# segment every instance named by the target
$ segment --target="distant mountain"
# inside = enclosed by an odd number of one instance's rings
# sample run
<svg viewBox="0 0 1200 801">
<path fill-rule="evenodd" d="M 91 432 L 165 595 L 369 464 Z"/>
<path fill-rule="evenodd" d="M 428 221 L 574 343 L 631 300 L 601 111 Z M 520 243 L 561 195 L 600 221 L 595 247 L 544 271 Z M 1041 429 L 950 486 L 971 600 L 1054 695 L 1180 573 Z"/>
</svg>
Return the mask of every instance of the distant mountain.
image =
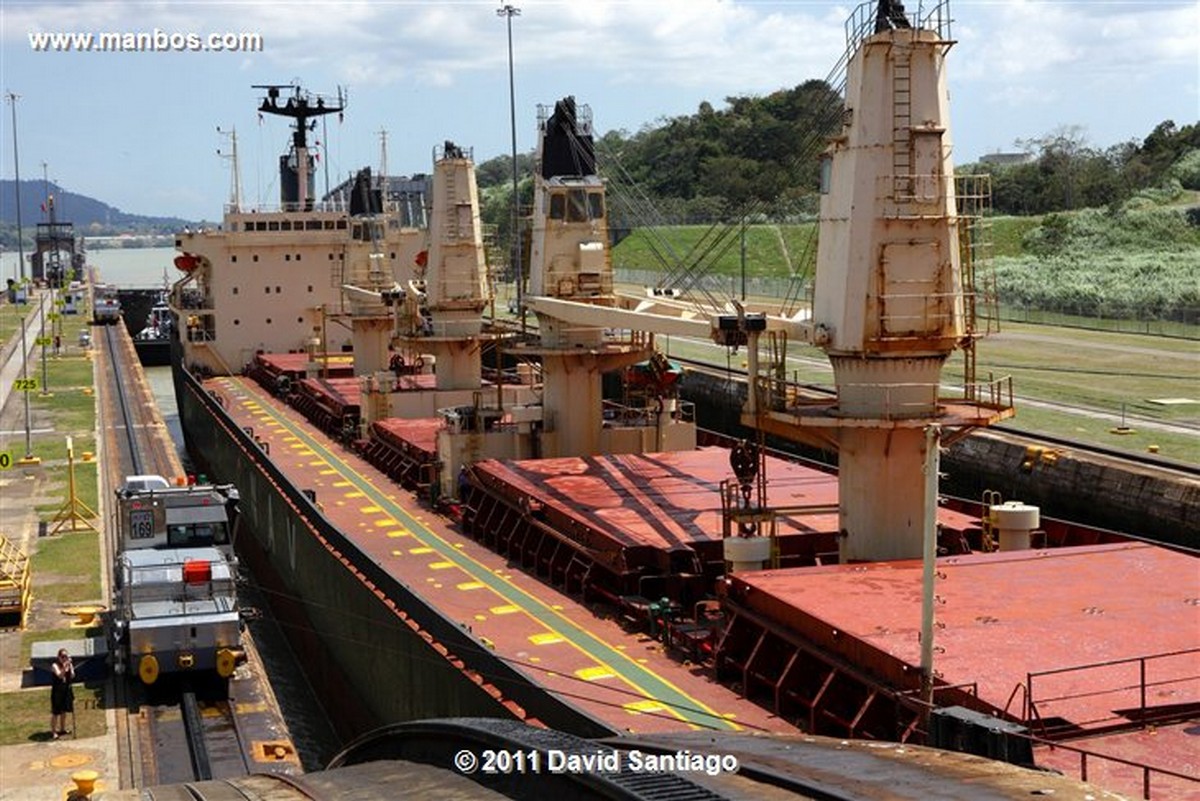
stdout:
<svg viewBox="0 0 1200 801">
<path fill-rule="evenodd" d="M 143 232 L 174 232 L 193 222 L 178 218 L 146 216 L 126 213 L 99 200 L 63 189 L 51 181 L 49 191 L 54 198 L 57 220 L 73 223 L 76 232 L 86 235 L 92 233 L 110 233 L 116 230 Z M 22 180 L 20 190 L 22 226 L 32 230 L 35 224 L 47 220 L 42 208 L 46 195 L 46 185 L 40 180 Z M 15 224 L 17 220 L 15 182 L 11 180 L 0 180 L 0 224 Z"/>
</svg>

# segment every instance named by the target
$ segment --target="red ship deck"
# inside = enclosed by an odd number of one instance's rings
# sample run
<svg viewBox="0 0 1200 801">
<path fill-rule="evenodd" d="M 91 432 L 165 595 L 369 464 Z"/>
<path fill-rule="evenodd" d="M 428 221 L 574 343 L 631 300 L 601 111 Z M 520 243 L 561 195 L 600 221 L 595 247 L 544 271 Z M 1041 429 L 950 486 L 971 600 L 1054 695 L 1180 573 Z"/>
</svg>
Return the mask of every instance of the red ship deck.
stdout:
<svg viewBox="0 0 1200 801">
<path fill-rule="evenodd" d="M 687 665 L 668 657 L 653 638 L 626 632 L 617 620 L 598 618 L 581 602 L 515 569 L 506 558 L 483 547 L 422 507 L 373 467 L 314 430 L 295 412 L 250 381 L 228 376 L 205 383 L 226 400 L 225 407 L 239 425 L 253 427 L 256 436 L 270 444 L 271 459 L 298 486 L 313 488 L 326 516 L 369 557 L 451 619 L 456 620 L 534 682 L 618 730 L 657 731 L 704 728 L 797 732 L 790 724 Z"/>
<path fill-rule="evenodd" d="M 1025 722 L 1034 734 L 1059 738 L 1093 733 L 1200 713 L 1200 572 L 1193 557 L 1154 546 L 1134 543 L 948 557 L 938 560 L 936 666 L 940 684 L 974 689 L 983 706 Z M 919 674 L 921 563 L 906 561 L 770 571 L 733 576 L 728 597 L 771 628 L 785 629 L 899 690 L 915 688 Z M 1169 759 L 1161 767 L 1175 770 Z"/>
<path fill-rule="evenodd" d="M 474 466 L 492 487 L 502 485 L 542 505 L 552 506 L 581 525 L 594 529 L 621 546 L 669 549 L 722 540 L 720 483 L 733 475 L 725 448 L 705 448 L 694 451 L 506 461 L 487 460 Z M 772 506 L 812 506 L 818 511 L 811 515 L 790 514 L 782 517 L 778 526 L 780 535 L 836 530 L 837 477 L 767 456 L 768 500 Z"/>
<path fill-rule="evenodd" d="M 315 363 L 318 367 L 317 373 L 333 378 L 353 377 L 353 356 L 348 354 L 318 354 L 314 356 L 302 353 L 261 353 L 256 355 L 253 365 L 272 376 L 286 375 L 294 379 L 306 377 L 309 367 Z"/>
<path fill-rule="evenodd" d="M 396 448 L 413 451 L 431 459 L 437 457 L 437 434 L 444 424 L 442 418 L 428 418 L 412 419 L 386 418 L 372 423 L 372 432 Z"/>
</svg>

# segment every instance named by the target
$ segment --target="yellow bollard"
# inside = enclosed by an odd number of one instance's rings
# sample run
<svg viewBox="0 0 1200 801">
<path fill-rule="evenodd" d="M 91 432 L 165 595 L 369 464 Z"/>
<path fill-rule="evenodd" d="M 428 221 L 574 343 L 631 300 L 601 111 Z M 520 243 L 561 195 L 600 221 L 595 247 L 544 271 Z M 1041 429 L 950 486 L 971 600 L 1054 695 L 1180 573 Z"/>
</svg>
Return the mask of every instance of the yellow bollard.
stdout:
<svg viewBox="0 0 1200 801">
<path fill-rule="evenodd" d="M 75 772 L 71 775 L 71 779 L 75 784 L 77 789 L 75 797 L 80 798 L 88 798 L 94 792 L 96 784 L 99 778 L 99 774 L 97 771 L 88 769 Z"/>
</svg>

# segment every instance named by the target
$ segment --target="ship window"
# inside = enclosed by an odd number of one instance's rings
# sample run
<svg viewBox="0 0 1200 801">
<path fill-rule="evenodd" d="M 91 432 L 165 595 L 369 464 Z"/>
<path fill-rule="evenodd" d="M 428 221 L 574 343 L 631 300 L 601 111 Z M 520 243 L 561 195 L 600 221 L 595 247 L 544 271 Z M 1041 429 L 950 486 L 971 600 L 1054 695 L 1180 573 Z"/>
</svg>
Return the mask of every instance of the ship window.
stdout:
<svg viewBox="0 0 1200 801">
<path fill-rule="evenodd" d="M 333 260 L 334 256 L 334 255 L 331 251 L 328 255 L 328 260 Z"/>
<path fill-rule="evenodd" d="M 301 256 L 302 254 L 297 253 L 295 256 L 296 261 L 300 261 L 301 260 Z"/>
<path fill-rule="evenodd" d="M 260 221 L 254 224 L 257 231 L 267 231 L 267 223 L 263 221 Z"/>
<path fill-rule="evenodd" d="M 257 254 L 252 255 L 252 261 L 254 262 L 258 262 L 259 258 Z"/>
<path fill-rule="evenodd" d="M 272 319 L 270 318 L 266 318 L 265 322 L 269 325 L 272 323 Z"/>
<path fill-rule="evenodd" d="M 582 190 L 571 190 L 569 194 L 569 200 L 567 212 L 567 222 L 583 222 L 587 221 L 587 204 L 586 193 Z"/>
<path fill-rule="evenodd" d="M 391 252 L 390 255 L 391 260 L 395 260 L 396 258 L 396 254 L 395 252 Z"/>
<path fill-rule="evenodd" d="M 291 255 L 289 254 L 285 254 L 285 262 L 291 260 Z"/>
<path fill-rule="evenodd" d="M 232 323 L 236 326 L 240 325 L 240 319 L 235 318 Z"/>
<path fill-rule="evenodd" d="M 336 220 L 336 228 L 339 230 L 345 230 L 347 227 L 347 221 L 343 219 Z"/>
<path fill-rule="evenodd" d="M 598 192 L 593 192 L 588 195 L 590 216 L 591 220 L 600 220 L 604 218 L 604 202 L 603 195 Z"/>
<path fill-rule="evenodd" d="M 565 197 L 562 193 L 551 194 L 550 215 L 550 219 L 561 220 L 565 218 Z"/>
<path fill-rule="evenodd" d="M 313 287 L 312 285 L 308 285 L 307 287 L 307 291 L 310 293 L 314 292 L 313 291 Z"/>
<path fill-rule="evenodd" d="M 292 222 L 289 220 L 285 220 L 280 223 L 280 231 L 292 231 Z"/>
<path fill-rule="evenodd" d="M 235 286 L 233 287 L 232 288 L 232 294 L 235 295 L 239 294 L 239 288 Z"/>
<path fill-rule="evenodd" d="M 269 286 L 268 286 L 264 288 L 266 294 L 270 294 L 271 290 Z"/>
<path fill-rule="evenodd" d="M 281 293 L 281 288 L 280 286 L 276 286 L 275 289 L 275 293 L 277 294 Z"/>
<path fill-rule="evenodd" d="M 318 220 L 310 220 L 305 222 L 305 230 L 321 230 L 322 226 L 322 221 Z"/>
<path fill-rule="evenodd" d="M 297 319 L 297 323 L 302 324 L 304 320 L 303 321 L 303 317 L 298 317 Z"/>
<path fill-rule="evenodd" d="M 363 236 L 362 231 L 362 226 L 357 224 L 353 226 L 352 233 L 352 238 L 356 240 L 362 240 Z"/>
<path fill-rule="evenodd" d="M 235 255 L 231 255 L 231 263 L 236 263 L 237 261 L 237 256 Z"/>
<path fill-rule="evenodd" d="M 279 221 L 268 221 L 268 231 L 279 231 Z"/>
<path fill-rule="evenodd" d="M 324 226 L 325 230 L 333 230 L 335 226 L 335 221 L 329 220 L 324 221 Z"/>
</svg>

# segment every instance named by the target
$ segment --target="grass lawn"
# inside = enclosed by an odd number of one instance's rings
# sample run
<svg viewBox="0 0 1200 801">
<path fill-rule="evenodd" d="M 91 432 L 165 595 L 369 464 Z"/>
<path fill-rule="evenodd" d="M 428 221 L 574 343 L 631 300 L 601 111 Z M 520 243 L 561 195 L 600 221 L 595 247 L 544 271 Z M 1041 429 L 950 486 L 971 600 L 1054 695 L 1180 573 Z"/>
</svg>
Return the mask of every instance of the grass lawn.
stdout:
<svg viewBox="0 0 1200 801">
<path fill-rule="evenodd" d="M 34 583 L 34 597 L 52 603 L 67 604 L 81 602 L 92 602 L 101 600 L 99 534 L 89 531 L 78 531 L 60 534 L 40 539 L 30 565 Z"/>
<path fill-rule="evenodd" d="M 27 689 L 0 694 L 0 746 L 50 740 L 50 688 Z M 76 736 L 80 738 L 101 736 L 106 730 L 103 682 L 88 685 L 74 684 Z M 69 716 L 66 724 L 72 725 Z"/>
</svg>

